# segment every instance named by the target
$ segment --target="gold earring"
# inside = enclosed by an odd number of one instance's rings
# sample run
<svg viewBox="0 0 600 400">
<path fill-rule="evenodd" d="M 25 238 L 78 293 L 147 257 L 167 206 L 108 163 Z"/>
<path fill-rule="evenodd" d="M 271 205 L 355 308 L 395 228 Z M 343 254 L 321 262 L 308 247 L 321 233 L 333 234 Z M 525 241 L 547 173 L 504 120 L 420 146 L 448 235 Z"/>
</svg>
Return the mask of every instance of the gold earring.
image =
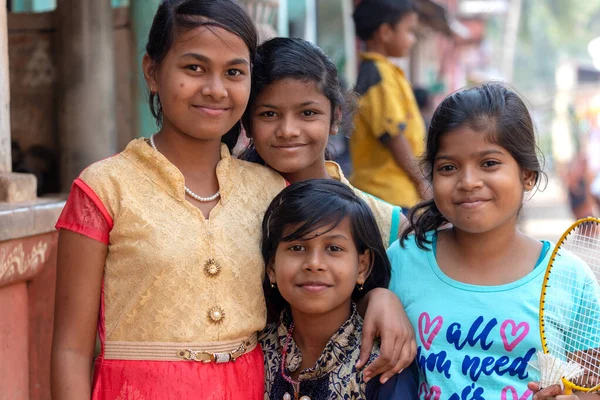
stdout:
<svg viewBox="0 0 600 400">
<path fill-rule="evenodd" d="M 359 291 L 362 291 L 364 288 L 363 284 L 357 284 L 357 287 Z"/>
<path fill-rule="evenodd" d="M 276 284 L 272 282 L 270 282 L 270 286 L 273 290 L 276 286 Z"/>
</svg>

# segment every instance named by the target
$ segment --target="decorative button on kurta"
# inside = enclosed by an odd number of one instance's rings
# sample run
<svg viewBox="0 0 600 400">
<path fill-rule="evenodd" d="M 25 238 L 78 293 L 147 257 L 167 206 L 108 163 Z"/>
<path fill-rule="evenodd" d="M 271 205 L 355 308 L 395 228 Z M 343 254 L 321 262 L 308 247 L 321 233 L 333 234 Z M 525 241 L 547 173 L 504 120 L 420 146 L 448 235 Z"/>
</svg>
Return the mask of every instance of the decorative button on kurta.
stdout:
<svg viewBox="0 0 600 400">
<path fill-rule="evenodd" d="M 222 308 L 218 306 L 213 306 L 215 307 L 211 307 L 208 311 L 208 318 L 211 323 L 218 324 L 222 323 L 225 317 L 225 313 L 223 309 Z"/>
<path fill-rule="evenodd" d="M 212 277 L 216 276 L 220 273 L 221 269 L 220 265 L 215 259 L 211 258 L 209 259 L 208 259 L 204 265 L 204 271 L 207 276 Z"/>
</svg>

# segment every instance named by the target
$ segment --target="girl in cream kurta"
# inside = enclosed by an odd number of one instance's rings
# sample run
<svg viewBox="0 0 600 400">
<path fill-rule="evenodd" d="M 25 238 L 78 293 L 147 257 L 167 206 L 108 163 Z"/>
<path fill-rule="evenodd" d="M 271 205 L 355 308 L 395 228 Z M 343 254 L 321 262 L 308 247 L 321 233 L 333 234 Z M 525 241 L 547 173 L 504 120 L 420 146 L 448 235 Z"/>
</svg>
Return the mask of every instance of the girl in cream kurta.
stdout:
<svg viewBox="0 0 600 400">
<path fill-rule="evenodd" d="M 122 153 L 88 167 L 74 183 L 68 203 L 56 227 L 68 229 L 108 244 L 99 327 L 102 350 L 95 363 L 94 398 L 129 398 L 136 399 L 165 398 L 179 399 L 198 394 L 198 387 L 205 388 L 197 398 L 236 398 L 259 398 L 262 391 L 253 396 L 252 387 L 262 388 L 261 349 L 256 347 L 256 332 L 265 326 L 266 308 L 261 288 L 264 272 L 259 246 L 260 232 L 257 228 L 270 201 L 286 185 L 282 177 L 266 168 L 232 158 L 226 146 L 222 144 L 221 159 L 217 167 L 221 199 L 206 220 L 198 209 L 185 199 L 183 174 L 142 138 L 131 142 Z M 200 350 L 217 341 L 224 355 L 242 346 L 235 363 L 190 363 L 187 350 Z M 214 382 L 227 382 L 219 386 Z"/>
</svg>

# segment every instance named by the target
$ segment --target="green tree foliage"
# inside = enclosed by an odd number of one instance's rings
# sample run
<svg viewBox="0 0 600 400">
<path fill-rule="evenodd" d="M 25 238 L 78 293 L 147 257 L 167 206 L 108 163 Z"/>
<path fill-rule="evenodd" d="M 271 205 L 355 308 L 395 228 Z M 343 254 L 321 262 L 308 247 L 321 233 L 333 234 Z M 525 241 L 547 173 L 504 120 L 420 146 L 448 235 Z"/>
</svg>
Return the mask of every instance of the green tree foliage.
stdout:
<svg viewBox="0 0 600 400">
<path fill-rule="evenodd" d="M 589 61 L 587 46 L 590 40 L 600 35 L 600 0 L 523 0 L 518 45 L 516 49 L 514 83 L 523 90 L 553 87 L 555 68 L 561 58 L 576 60 Z"/>
</svg>

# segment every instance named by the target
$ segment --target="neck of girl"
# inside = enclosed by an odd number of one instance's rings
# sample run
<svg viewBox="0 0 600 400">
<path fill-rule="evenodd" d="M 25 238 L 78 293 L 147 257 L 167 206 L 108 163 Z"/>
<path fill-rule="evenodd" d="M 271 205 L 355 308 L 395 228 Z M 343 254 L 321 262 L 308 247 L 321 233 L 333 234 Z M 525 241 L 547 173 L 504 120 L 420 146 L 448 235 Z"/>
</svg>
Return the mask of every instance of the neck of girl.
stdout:
<svg viewBox="0 0 600 400">
<path fill-rule="evenodd" d="M 293 375 L 297 375 L 303 370 L 314 366 L 331 338 L 350 317 L 351 313 L 351 302 L 349 301 L 329 312 L 321 314 L 306 314 L 292 307 L 291 310 L 294 323 L 293 339 L 300 350 L 302 354 L 302 365 Z"/>
<path fill-rule="evenodd" d="M 328 174 L 324 160 L 322 162 L 318 162 L 311 166 L 295 172 L 289 173 L 281 173 L 285 180 L 291 183 L 312 179 L 332 179 L 330 175 Z"/>
<path fill-rule="evenodd" d="M 220 159 L 220 149 L 221 145 L 220 138 L 207 140 L 194 138 L 190 136 L 176 131 L 163 128 L 157 134 L 155 138 L 155 143 L 159 151 L 174 165 L 180 170 L 186 179 L 186 185 L 190 186 L 187 181 L 197 182 L 194 186 L 207 186 L 207 193 L 214 189 L 218 189 L 218 183 L 216 179 L 216 167 Z"/>
<path fill-rule="evenodd" d="M 516 218 L 514 223 L 508 223 L 489 232 L 481 233 L 468 233 L 455 228 L 448 230 L 443 240 L 447 240 L 454 245 L 444 246 L 447 251 L 442 252 L 440 259 L 452 259 L 457 260 L 457 265 L 472 277 L 473 281 L 468 283 L 495 285 L 507 283 L 515 281 L 526 275 L 533 270 L 542 248 L 542 244 L 538 241 L 529 237 L 516 229 Z"/>
</svg>

